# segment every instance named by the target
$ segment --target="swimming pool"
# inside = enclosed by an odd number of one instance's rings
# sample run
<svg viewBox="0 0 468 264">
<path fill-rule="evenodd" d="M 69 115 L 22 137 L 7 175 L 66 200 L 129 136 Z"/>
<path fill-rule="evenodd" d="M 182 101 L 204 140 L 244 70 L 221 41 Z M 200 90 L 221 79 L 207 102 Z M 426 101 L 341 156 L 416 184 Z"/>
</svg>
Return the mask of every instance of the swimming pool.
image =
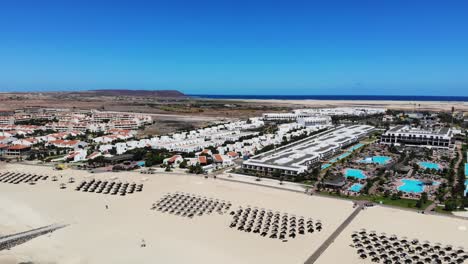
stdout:
<svg viewBox="0 0 468 264">
<path fill-rule="evenodd" d="M 350 150 L 351 152 L 360 148 L 365 145 L 361 143 L 360 143 L 358 144 L 357 144 L 349 148 L 349 152 Z"/>
<path fill-rule="evenodd" d="M 410 193 L 422 193 L 424 190 L 424 185 L 420 180 L 406 179 L 402 179 L 403 185 L 402 185 L 397 188 L 399 192 L 400 191 Z"/>
<path fill-rule="evenodd" d="M 323 164 L 321 167 L 322 170 L 330 167 L 332 165 L 328 163 L 327 164 Z"/>
<path fill-rule="evenodd" d="M 374 156 L 372 157 L 368 157 L 364 159 L 359 161 L 359 162 L 364 163 L 372 163 L 382 165 L 388 163 L 391 159 L 391 157 L 385 156 Z"/>
<path fill-rule="evenodd" d="M 468 163 L 465 163 L 465 176 L 468 177 Z"/>
<path fill-rule="evenodd" d="M 350 177 L 358 179 L 363 179 L 367 178 L 363 171 L 358 169 L 353 169 L 349 168 L 345 170 L 345 176 L 346 178 Z"/>
<path fill-rule="evenodd" d="M 353 192 L 360 192 L 361 188 L 362 190 L 363 185 L 361 184 L 356 183 L 352 185 L 348 190 L 352 191 Z"/>
<path fill-rule="evenodd" d="M 329 162 L 334 163 L 340 160 L 345 158 L 351 154 L 351 152 L 346 152 L 337 157 L 330 160 Z"/>
<path fill-rule="evenodd" d="M 468 192 L 468 179 L 466 180 L 465 181 L 465 189 L 464 196 L 467 196 Z"/>
<path fill-rule="evenodd" d="M 419 162 L 419 166 L 420 166 L 424 169 L 433 169 L 440 170 L 440 165 L 436 163 L 430 162 Z"/>
</svg>

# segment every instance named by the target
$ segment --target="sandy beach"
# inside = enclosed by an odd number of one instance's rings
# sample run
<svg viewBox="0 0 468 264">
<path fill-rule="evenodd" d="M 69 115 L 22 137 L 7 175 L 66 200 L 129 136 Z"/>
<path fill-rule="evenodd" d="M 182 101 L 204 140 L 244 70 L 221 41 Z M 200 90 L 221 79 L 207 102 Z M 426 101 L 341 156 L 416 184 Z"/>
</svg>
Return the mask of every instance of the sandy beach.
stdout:
<svg viewBox="0 0 468 264">
<path fill-rule="evenodd" d="M 71 225 L 49 235 L 34 239 L 0 255 L 0 263 L 16 263 L 20 261 L 33 261 L 37 263 L 234 263 L 303 263 L 307 258 L 353 210 L 351 202 L 332 199 L 308 196 L 304 194 L 278 190 L 244 184 L 204 178 L 200 176 L 180 175 L 144 175 L 132 172 L 92 174 L 82 171 L 55 171 L 47 167 L 20 165 L 7 165 L 4 170 L 59 176 L 59 181 L 55 182 L 47 180 L 34 186 L 26 184 L 0 184 L 0 234 L 17 232 L 58 222 Z M 299 236 L 286 242 L 228 228 L 232 217 L 228 215 L 211 214 L 190 219 L 150 210 L 151 205 L 166 193 L 178 191 L 188 192 L 231 201 L 235 210 L 239 206 L 257 206 L 321 220 L 324 227 L 323 231 Z M 145 187 L 143 192 L 124 197 L 74 191 L 74 187 L 70 186 L 64 190 L 59 190 L 59 184 L 72 175 L 79 181 L 84 178 L 88 179 L 93 178 L 106 179 L 117 177 L 121 180 L 143 182 Z M 139 242 L 144 239 L 148 246 L 142 249 Z M 109 205 L 109 209 L 105 210 L 105 205 Z"/>
<path fill-rule="evenodd" d="M 304 108 L 311 107 L 315 108 L 324 107 L 374 107 L 399 110 L 435 111 L 451 111 L 452 106 L 455 107 L 456 111 L 468 111 L 468 102 L 463 102 L 429 101 L 391 101 L 369 100 L 296 100 L 270 100 L 248 99 L 244 99 L 240 101 L 246 102 L 264 104 L 274 104 L 280 106 L 292 107 L 291 105 Z"/>
<path fill-rule="evenodd" d="M 84 263 L 276 263 L 304 263 L 308 258 L 354 210 L 351 201 L 321 197 L 216 179 L 206 179 L 200 176 L 171 173 L 148 175 L 130 172 L 92 174 L 85 171 L 68 170 L 56 171 L 49 167 L 22 165 L 4 165 L 0 172 L 9 171 L 40 174 L 58 177 L 59 181 L 44 180 L 35 185 L 0 183 L 0 235 L 9 234 L 56 223 L 65 223 L 70 225 L 49 235 L 36 238 L 1 254 L 0 263 L 5 264 L 22 262 L 79 264 Z M 191 219 L 150 210 L 151 205 L 168 192 L 173 193 L 180 191 L 230 201 L 235 209 L 249 205 L 321 220 L 324 227 L 323 231 L 299 236 L 286 242 L 228 228 L 232 217 L 228 214 L 214 214 L 198 216 Z M 468 246 L 468 221 L 448 217 L 426 215 L 385 207 L 375 206 L 361 212 L 315 263 L 364 263 L 350 245 L 352 232 L 364 228 L 371 230 L 459 246 Z M 75 191 L 74 187 L 83 179 L 115 179 L 145 184 L 143 192 L 132 194 L 125 197 Z M 62 190 L 58 187 L 72 176 L 77 179 L 75 184 L 68 184 L 66 189 Z M 139 247 L 143 238 L 148 247 Z"/>
<path fill-rule="evenodd" d="M 322 256 L 318 259 L 317 264 L 346 263 L 354 264 L 363 263 L 372 263 L 370 259 L 362 260 L 356 252 L 356 249 L 350 246 L 352 240 L 351 236 L 354 231 L 358 231 L 363 228 L 376 231 L 378 234 L 384 232 L 389 235 L 395 234 L 399 237 L 407 236 L 409 240 L 416 238 L 422 241 L 427 240 L 432 243 L 441 243 L 444 245 L 450 244 L 456 247 L 461 246 L 467 248 L 468 244 L 468 221 L 450 217 L 419 214 L 413 212 L 385 207 L 378 206 L 362 211 L 356 218 L 341 234 Z"/>
</svg>

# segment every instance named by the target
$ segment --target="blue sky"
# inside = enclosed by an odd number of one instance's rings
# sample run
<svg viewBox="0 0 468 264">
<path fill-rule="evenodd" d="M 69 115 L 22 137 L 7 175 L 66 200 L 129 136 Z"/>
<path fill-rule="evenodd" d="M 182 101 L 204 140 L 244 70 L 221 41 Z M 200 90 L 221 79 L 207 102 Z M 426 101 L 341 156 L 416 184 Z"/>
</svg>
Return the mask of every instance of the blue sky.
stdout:
<svg viewBox="0 0 468 264">
<path fill-rule="evenodd" d="M 283 1 L 201 1 L 72 1 L 2 1 L 0 8 L 0 91 L 115 89 L 176 89 L 193 94 L 250 94 L 295 95 L 359 94 L 380 95 L 468 95 L 468 1 L 462 1 Z"/>
</svg>

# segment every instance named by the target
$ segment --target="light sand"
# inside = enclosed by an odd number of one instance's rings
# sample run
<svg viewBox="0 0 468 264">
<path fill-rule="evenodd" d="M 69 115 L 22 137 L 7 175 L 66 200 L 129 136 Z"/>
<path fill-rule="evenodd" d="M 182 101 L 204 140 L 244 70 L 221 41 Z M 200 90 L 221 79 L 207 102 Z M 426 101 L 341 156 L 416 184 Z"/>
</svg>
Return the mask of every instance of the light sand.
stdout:
<svg viewBox="0 0 468 264">
<path fill-rule="evenodd" d="M 364 210 L 353 221 L 342 233 L 321 257 L 316 263 L 318 264 L 341 263 L 347 263 L 351 264 L 356 263 L 372 263 L 369 258 L 365 260 L 360 259 L 356 253 L 356 249 L 351 247 L 352 241 L 351 234 L 355 231 L 360 231 L 361 227 L 369 231 L 373 230 L 379 233 L 385 232 L 388 236 L 394 234 L 400 237 L 406 236 L 409 239 L 417 238 L 421 241 L 427 240 L 433 243 L 439 242 L 443 245 L 451 244 L 456 247 L 463 246 L 467 249 L 468 245 L 468 221 L 442 216 L 418 214 L 413 212 L 385 207 L 376 206 L 376 207 Z"/>
<path fill-rule="evenodd" d="M 456 111 L 468 111 L 468 102 L 453 102 L 431 101 L 389 101 L 367 100 L 269 100 L 247 99 L 240 100 L 244 102 L 266 104 L 264 103 L 285 106 L 297 105 L 297 107 L 310 107 L 314 108 L 325 107 L 380 107 L 388 109 L 430 111 L 451 111 L 452 105 Z"/>
<path fill-rule="evenodd" d="M 17 263 L 14 261 L 34 261 L 38 263 L 234 263 L 303 263 L 353 210 L 351 202 L 327 198 L 307 196 L 304 194 L 278 190 L 244 184 L 211 179 L 190 175 L 144 175 L 136 173 L 114 173 L 92 174 L 82 171 L 54 171 L 50 168 L 15 164 L 6 166 L 5 170 L 64 176 L 59 182 L 46 181 L 34 186 L 23 184 L 16 185 L 0 183 L 0 234 L 23 231 L 27 229 L 58 222 L 69 223 L 70 226 L 55 232 L 48 236 L 40 237 L 0 254 L 0 263 Z M 231 220 L 231 216 L 214 214 L 194 217 L 190 219 L 149 210 L 152 203 L 157 201 L 164 193 L 177 191 L 189 192 L 231 201 L 235 210 L 239 206 L 257 206 L 322 220 L 324 227 L 323 231 L 296 237 L 288 242 L 262 237 L 257 234 L 242 232 L 228 227 Z M 108 178 L 117 177 L 123 180 L 145 183 L 143 192 L 123 197 L 92 193 L 77 192 L 73 190 L 75 185 L 63 190 L 59 190 L 59 184 L 66 181 L 67 176 L 77 177 L 77 184 L 83 177 Z M 146 248 L 139 247 L 142 238 L 148 243 Z M 104 209 L 107 203 L 111 209 Z"/>
<path fill-rule="evenodd" d="M 16 185 L 0 183 L 0 234 L 7 234 L 58 222 L 72 224 L 47 236 L 40 237 L 0 254 L 0 263 L 5 264 L 32 261 L 36 263 L 90 263 L 289 263 L 303 263 L 353 210 L 351 202 L 237 183 L 204 178 L 192 175 L 172 174 L 144 175 L 132 172 L 91 174 L 84 171 L 55 171 L 46 167 L 8 164 L 3 170 L 18 171 L 59 176 L 60 181 L 54 182 L 48 180 L 35 186 L 24 184 Z M 151 204 L 168 192 L 183 191 L 231 201 L 235 210 L 239 206 L 257 206 L 322 220 L 325 229 L 321 232 L 299 236 L 285 243 L 277 239 L 271 239 L 229 228 L 230 216 L 214 214 L 194 217 L 190 219 L 149 210 Z M 369 259 L 363 262 L 350 245 L 352 232 L 362 228 L 429 241 L 468 247 L 468 221 L 441 216 L 427 215 L 385 207 L 376 206 L 362 211 L 315 263 L 370 263 Z M 82 179 L 100 178 L 107 179 L 117 177 L 121 180 L 145 183 L 143 192 L 123 197 L 92 193 L 75 192 L 72 185 L 65 190 L 59 190 L 59 184 L 70 176 L 76 177 L 77 183 Z M 147 242 L 147 248 L 140 248 L 141 238 Z M 104 209 L 106 204 L 110 206 L 109 210 Z"/>
</svg>

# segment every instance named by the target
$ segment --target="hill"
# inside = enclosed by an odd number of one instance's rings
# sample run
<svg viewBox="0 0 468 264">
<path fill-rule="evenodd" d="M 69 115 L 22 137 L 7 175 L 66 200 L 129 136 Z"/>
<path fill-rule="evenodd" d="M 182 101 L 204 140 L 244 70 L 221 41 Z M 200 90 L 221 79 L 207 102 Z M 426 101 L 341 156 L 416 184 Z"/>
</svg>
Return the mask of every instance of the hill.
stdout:
<svg viewBox="0 0 468 264">
<path fill-rule="evenodd" d="M 92 93 L 98 96 L 139 96 L 162 97 L 167 97 L 174 98 L 183 97 L 187 97 L 185 94 L 179 91 L 175 90 L 138 90 L 116 89 L 107 89 L 105 90 L 91 90 L 86 92 L 88 93 Z"/>
</svg>

